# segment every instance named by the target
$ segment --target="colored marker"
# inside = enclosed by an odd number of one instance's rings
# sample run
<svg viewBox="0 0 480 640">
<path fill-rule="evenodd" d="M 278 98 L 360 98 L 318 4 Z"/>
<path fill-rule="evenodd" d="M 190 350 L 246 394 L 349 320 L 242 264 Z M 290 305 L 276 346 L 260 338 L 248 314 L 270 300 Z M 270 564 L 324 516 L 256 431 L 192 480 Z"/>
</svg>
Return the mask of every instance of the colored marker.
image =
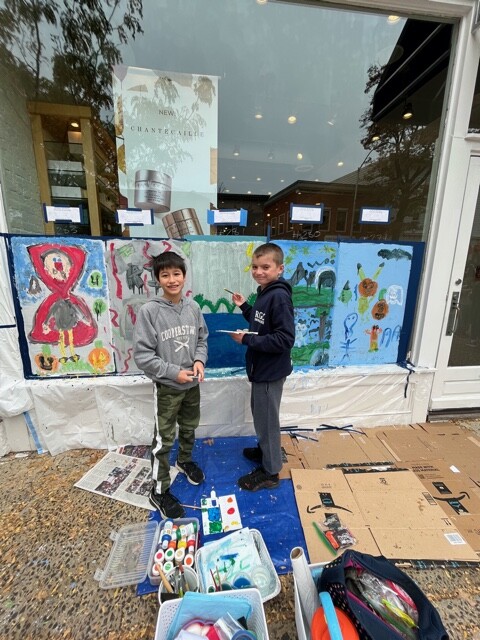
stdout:
<svg viewBox="0 0 480 640">
<path fill-rule="evenodd" d="M 320 539 L 324 544 L 326 548 L 330 551 L 332 555 L 336 556 L 337 555 L 336 551 L 332 546 L 330 542 L 323 531 L 318 525 L 316 522 L 312 522 L 313 526 L 317 534 Z"/>
<path fill-rule="evenodd" d="M 233 295 L 235 295 L 235 292 L 232 291 L 226 288 L 224 288 L 225 291 Z"/>
</svg>

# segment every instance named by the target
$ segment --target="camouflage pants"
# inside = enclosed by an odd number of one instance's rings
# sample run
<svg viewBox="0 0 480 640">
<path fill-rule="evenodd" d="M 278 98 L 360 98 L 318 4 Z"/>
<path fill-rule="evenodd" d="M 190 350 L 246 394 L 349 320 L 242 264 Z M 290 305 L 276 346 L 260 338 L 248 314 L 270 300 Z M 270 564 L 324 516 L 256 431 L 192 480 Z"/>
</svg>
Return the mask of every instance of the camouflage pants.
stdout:
<svg viewBox="0 0 480 640">
<path fill-rule="evenodd" d="M 178 461 L 183 462 L 190 461 L 195 439 L 195 429 L 199 426 L 200 414 L 200 395 L 199 384 L 184 391 L 176 389 L 157 383 L 157 423 L 155 427 L 151 453 L 152 473 L 152 479 L 157 493 L 164 493 L 170 486 L 170 477 L 169 473 L 170 465 L 170 452 L 175 440 L 177 422 L 179 427 L 178 436 L 179 443 L 178 452 Z"/>
</svg>

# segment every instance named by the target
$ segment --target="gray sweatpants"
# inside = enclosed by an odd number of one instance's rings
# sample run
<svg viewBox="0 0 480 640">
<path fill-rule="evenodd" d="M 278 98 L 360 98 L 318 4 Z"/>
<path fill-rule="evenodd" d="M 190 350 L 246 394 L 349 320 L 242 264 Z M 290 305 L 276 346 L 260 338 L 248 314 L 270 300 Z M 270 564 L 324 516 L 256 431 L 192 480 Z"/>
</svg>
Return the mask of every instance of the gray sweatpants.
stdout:
<svg viewBox="0 0 480 640">
<path fill-rule="evenodd" d="M 253 417 L 254 427 L 263 456 L 262 465 L 267 473 L 272 475 L 279 473 L 282 468 L 281 435 L 280 429 L 279 412 L 285 378 L 276 381 L 263 383 L 255 382 L 251 382 L 251 409 Z"/>
</svg>

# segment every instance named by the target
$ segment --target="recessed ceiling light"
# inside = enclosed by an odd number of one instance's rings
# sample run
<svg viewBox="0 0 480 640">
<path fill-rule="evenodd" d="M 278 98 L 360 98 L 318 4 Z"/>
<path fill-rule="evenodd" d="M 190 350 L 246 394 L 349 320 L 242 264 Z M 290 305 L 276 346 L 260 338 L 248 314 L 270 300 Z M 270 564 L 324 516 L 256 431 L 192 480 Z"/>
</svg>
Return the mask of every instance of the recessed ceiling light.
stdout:
<svg viewBox="0 0 480 640">
<path fill-rule="evenodd" d="M 258 120 L 263 118 L 263 116 L 260 112 L 256 112 L 258 113 L 255 113 L 255 119 L 259 119 Z"/>
<path fill-rule="evenodd" d="M 235 148 L 233 152 L 234 157 L 235 156 L 239 156 L 240 154 L 239 150 L 237 149 L 239 148 Z"/>
<path fill-rule="evenodd" d="M 231 176 L 231 179 L 234 180 L 236 179 L 236 176 Z"/>
<path fill-rule="evenodd" d="M 319 182 L 319 179 L 317 178 L 316 177 L 315 182 Z"/>
<path fill-rule="evenodd" d="M 231 191 L 228 189 L 226 189 L 225 192 L 228 193 Z"/>
<path fill-rule="evenodd" d="M 402 118 L 405 120 L 409 120 L 413 117 L 413 113 L 412 102 L 411 104 L 410 102 L 406 104 L 402 114 Z"/>
<path fill-rule="evenodd" d="M 303 159 L 303 155 L 300 151 L 298 154 L 297 152 L 297 158 L 298 160 L 302 160 Z"/>
<path fill-rule="evenodd" d="M 75 120 L 71 121 L 70 125 L 74 128 L 79 128 L 80 126 L 79 122 Z"/>
<path fill-rule="evenodd" d="M 344 163 L 343 161 L 339 161 L 337 164 L 337 166 L 341 167 L 345 164 Z"/>
<path fill-rule="evenodd" d="M 259 177 L 256 178 L 257 181 L 261 181 L 261 178 Z"/>
<path fill-rule="evenodd" d="M 249 191 L 247 191 L 247 194 L 251 194 L 252 193 L 249 189 Z"/>
<path fill-rule="evenodd" d="M 267 217 L 270 217 L 271 214 L 269 213 L 267 213 Z"/>
<path fill-rule="evenodd" d="M 280 182 L 283 183 L 284 181 L 284 179 L 281 179 Z"/>
<path fill-rule="evenodd" d="M 335 124 L 335 120 L 333 119 L 328 120 L 327 122 L 330 126 L 334 126 Z"/>
<path fill-rule="evenodd" d="M 262 5 L 263 5 L 267 4 L 268 0 L 256 0 L 257 4 Z"/>
<path fill-rule="evenodd" d="M 267 195 L 272 195 L 272 193 L 270 190 L 268 193 L 267 191 Z"/>
<path fill-rule="evenodd" d="M 389 24 L 393 24 L 397 23 L 400 19 L 400 16 L 396 15 L 389 15 L 387 19 L 387 21 Z"/>
<path fill-rule="evenodd" d="M 295 115 L 290 115 L 289 117 L 288 115 L 287 121 L 288 123 L 293 124 L 297 122 L 297 119 Z"/>
</svg>

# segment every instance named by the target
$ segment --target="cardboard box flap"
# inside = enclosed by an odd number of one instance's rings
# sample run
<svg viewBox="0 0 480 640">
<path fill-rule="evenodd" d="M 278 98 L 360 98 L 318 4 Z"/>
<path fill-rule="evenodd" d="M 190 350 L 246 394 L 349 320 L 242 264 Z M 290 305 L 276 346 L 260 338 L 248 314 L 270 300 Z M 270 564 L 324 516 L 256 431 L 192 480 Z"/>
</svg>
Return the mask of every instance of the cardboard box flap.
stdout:
<svg viewBox="0 0 480 640">
<path fill-rule="evenodd" d="M 480 516 L 475 516 L 463 515 L 458 517 L 452 517 L 451 520 L 453 525 L 466 540 L 469 545 L 480 555 Z"/>
<path fill-rule="evenodd" d="M 406 429 L 402 430 L 384 430 L 383 434 L 378 434 L 378 438 L 384 447 L 392 453 L 396 461 L 401 461 L 425 459 L 430 459 L 432 456 L 431 451 L 420 438 L 421 432 L 411 429 Z"/>
<path fill-rule="evenodd" d="M 384 493 L 355 490 L 355 499 L 363 516 L 365 523 L 372 528 L 380 527 L 386 529 L 440 529 L 443 525 L 443 520 L 445 513 L 426 491 L 411 491 L 393 490 Z M 397 537 L 398 533 L 392 534 L 392 538 Z"/>
<path fill-rule="evenodd" d="M 463 483 L 464 482 L 438 479 L 436 480 L 423 481 L 425 486 L 435 500 L 442 508 L 448 516 L 476 515 L 480 516 L 480 497 L 476 495 L 474 490 Z"/>
<path fill-rule="evenodd" d="M 382 463 L 388 462 L 393 463 L 394 459 L 390 451 L 384 447 L 380 440 L 376 437 L 376 433 L 369 433 L 374 430 L 367 430 L 365 434 L 351 434 L 354 440 L 366 455 L 371 462 Z"/>
<path fill-rule="evenodd" d="M 373 536 L 385 556 L 392 559 L 409 560 L 435 560 L 442 559 L 446 561 L 478 561 L 479 557 L 461 534 L 453 528 L 439 529 L 400 529 L 396 531 L 396 535 L 392 536 L 392 529 L 378 528 L 372 528 Z"/>
<path fill-rule="evenodd" d="M 345 478 L 350 488 L 354 493 L 358 490 L 384 493 L 391 490 L 409 492 L 423 492 L 425 489 L 421 482 L 412 471 L 406 470 L 395 470 L 391 471 L 367 473 L 363 474 L 360 473 L 356 474 L 345 473 Z"/>
<path fill-rule="evenodd" d="M 309 434 L 310 438 L 316 437 L 316 442 L 310 439 L 299 439 L 297 444 L 300 451 L 308 462 L 309 469 L 323 469 L 329 464 L 334 464 L 346 462 L 353 463 L 368 462 L 369 458 L 356 442 L 350 433 L 346 433 L 335 431 L 328 431 L 326 432 L 319 432 L 313 435 Z"/>
</svg>

